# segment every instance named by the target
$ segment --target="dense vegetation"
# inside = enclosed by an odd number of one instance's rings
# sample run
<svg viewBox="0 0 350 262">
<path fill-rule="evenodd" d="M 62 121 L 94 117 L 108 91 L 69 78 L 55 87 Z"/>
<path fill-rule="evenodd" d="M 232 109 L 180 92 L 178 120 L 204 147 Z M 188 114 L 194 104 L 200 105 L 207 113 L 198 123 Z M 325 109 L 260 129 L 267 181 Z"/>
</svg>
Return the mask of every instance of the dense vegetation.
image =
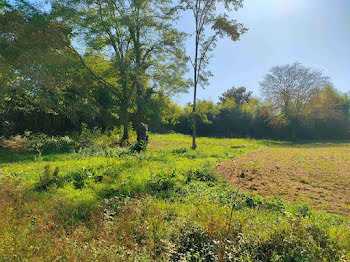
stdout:
<svg viewBox="0 0 350 262">
<path fill-rule="evenodd" d="M 183 108 L 170 100 L 173 93 L 186 91 L 191 82 L 184 77 L 187 61 L 182 42 L 184 35 L 173 26 L 173 21 L 179 14 L 173 7 L 171 2 L 143 1 L 126 4 L 123 0 L 112 4 L 108 1 L 72 1 L 52 1 L 51 13 L 45 12 L 25 1 L 11 1 L 0 13 L 1 28 L 0 43 L 0 129 L 2 135 L 14 135 L 29 130 L 36 133 L 65 134 L 81 130 L 84 123 L 93 128 L 112 129 L 116 126 L 124 128 L 123 140 L 128 141 L 130 125 L 138 132 L 142 123 L 147 123 L 152 132 L 166 132 L 173 131 L 188 134 L 196 123 L 197 134 L 204 136 L 286 138 L 342 138 L 350 136 L 350 100 L 348 96 L 337 91 L 328 78 L 320 72 L 297 63 L 272 68 L 260 84 L 262 97 L 258 98 L 244 88 L 232 88 L 222 95 L 218 104 L 208 101 L 196 101 L 196 105 L 188 104 Z M 203 22 L 219 19 L 215 27 L 218 31 L 213 37 L 225 36 L 229 27 L 220 17 Z M 198 80 L 200 84 L 205 85 L 209 72 L 203 73 Z M 207 40 L 200 39 L 199 43 L 212 50 Z M 207 53 L 203 53 L 203 66 L 208 63 Z M 236 27 L 245 32 L 240 23 Z M 147 16 L 151 9 L 154 16 Z M 238 39 L 239 33 L 232 38 Z"/>
<path fill-rule="evenodd" d="M 347 167 L 348 151 L 336 151 L 333 144 L 324 145 L 329 154 L 319 153 L 308 159 L 295 143 L 269 140 L 324 139 L 350 138 L 350 96 L 338 91 L 322 72 L 297 63 L 272 67 L 260 83 L 261 98 L 244 88 L 230 88 L 219 97 L 218 103 L 196 99 L 197 87 L 206 85 L 211 74 L 207 69 L 211 52 L 220 38 L 227 37 L 236 42 L 247 30 L 241 23 L 230 19 L 228 13 L 242 7 L 243 0 L 92 0 L 8 1 L 0 0 L 0 261 L 350 261 L 350 232 Z M 184 47 L 185 34 L 177 29 L 176 21 L 185 12 L 190 12 L 194 19 L 194 57 L 188 56 Z M 172 100 L 174 94 L 188 91 L 190 86 L 194 86 L 194 100 L 183 107 Z M 273 189 L 266 195 L 266 188 L 256 188 L 250 184 L 257 177 Z M 296 198 L 292 185 L 309 192 L 310 198 Z M 294 177 L 288 164 L 296 162 L 301 173 L 308 172 L 302 177 Z M 219 171 L 233 158 L 242 162 L 233 164 L 234 170 Z M 188 63 L 193 67 L 193 79 L 187 79 Z M 343 166 L 339 169 L 331 169 L 330 160 Z M 269 157 L 262 168 L 257 158 Z M 280 170 L 277 177 L 272 177 L 275 169 Z M 322 201 L 316 201 L 315 194 L 322 197 Z M 349 142 L 343 142 L 343 148 L 349 147 Z M 325 169 L 314 169 L 317 163 Z M 288 158 L 279 158 L 281 152 Z M 292 154 L 286 147 L 295 149 Z M 318 146 L 310 142 L 310 148 Z"/>
<path fill-rule="evenodd" d="M 0 156 L 1 189 L 0 208 L 0 259 L 7 261 L 45 261 L 49 260 L 66 261 L 272 261 L 348 261 L 350 257 L 350 223 L 348 218 L 312 210 L 305 204 L 291 205 L 276 197 L 263 198 L 255 194 L 248 194 L 236 189 L 212 170 L 221 161 L 237 158 L 247 153 L 262 149 L 277 148 L 287 143 L 260 140 L 199 138 L 197 151 L 185 149 L 192 140 L 188 135 L 151 135 L 148 152 L 136 153 L 124 148 L 110 148 L 111 136 L 96 134 L 94 139 L 90 132 L 89 138 L 94 144 L 67 154 L 44 154 L 16 151 L 6 148 L 2 149 Z M 27 137 L 16 138 L 11 146 L 30 143 Z"/>
</svg>

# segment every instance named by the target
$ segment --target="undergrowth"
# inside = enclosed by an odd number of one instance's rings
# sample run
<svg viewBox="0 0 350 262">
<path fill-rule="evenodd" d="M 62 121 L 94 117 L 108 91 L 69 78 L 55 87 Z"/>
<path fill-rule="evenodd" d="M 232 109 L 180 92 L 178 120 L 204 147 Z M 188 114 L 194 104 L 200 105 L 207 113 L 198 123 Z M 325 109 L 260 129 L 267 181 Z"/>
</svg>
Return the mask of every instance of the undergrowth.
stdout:
<svg viewBox="0 0 350 262">
<path fill-rule="evenodd" d="M 277 142 L 240 139 L 212 139 L 202 138 L 198 139 L 199 151 L 186 150 L 186 144 L 190 145 L 190 138 L 182 135 L 151 135 L 149 151 L 137 153 L 127 149 L 90 145 L 72 153 L 46 155 L 36 161 L 1 162 L 0 168 L 0 261 L 215 261 L 350 261 L 350 223 L 348 218 L 313 210 L 305 204 L 291 205 L 277 197 L 264 198 L 255 194 L 248 194 L 233 187 L 215 172 L 214 166 L 221 162 L 269 146 L 274 146 Z"/>
</svg>

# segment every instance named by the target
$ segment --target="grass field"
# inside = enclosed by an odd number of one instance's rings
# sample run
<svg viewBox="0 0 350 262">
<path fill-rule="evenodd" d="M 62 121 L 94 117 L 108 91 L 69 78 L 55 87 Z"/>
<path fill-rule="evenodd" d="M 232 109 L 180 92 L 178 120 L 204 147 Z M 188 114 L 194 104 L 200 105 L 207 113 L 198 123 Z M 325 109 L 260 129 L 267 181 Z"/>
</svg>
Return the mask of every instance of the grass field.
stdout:
<svg viewBox="0 0 350 262">
<path fill-rule="evenodd" d="M 347 217 L 349 210 L 349 144 L 295 144 L 263 140 L 198 138 L 198 151 L 188 150 L 192 139 L 188 136 L 173 134 L 168 135 L 151 135 L 149 150 L 141 154 L 131 153 L 128 149 L 91 147 L 74 153 L 41 155 L 34 152 L 22 152 L 18 149 L 2 148 L 0 154 L 0 261 L 350 261 L 350 223 Z M 214 171 L 217 165 L 221 175 Z M 308 203 L 315 211 L 303 203 Z"/>
<path fill-rule="evenodd" d="M 282 146 L 260 150 L 246 155 L 234 161 L 227 162 L 222 164 L 218 167 L 219 172 L 229 179 L 235 185 L 240 187 L 245 191 L 255 192 L 262 196 L 277 195 L 293 203 L 300 203 L 304 202 L 316 209 L 341 214 L 345 216 L 350 216 L 350 143 L 313 143 L 309 144 L 299 144 L 288 146 Z"/>
</svg>

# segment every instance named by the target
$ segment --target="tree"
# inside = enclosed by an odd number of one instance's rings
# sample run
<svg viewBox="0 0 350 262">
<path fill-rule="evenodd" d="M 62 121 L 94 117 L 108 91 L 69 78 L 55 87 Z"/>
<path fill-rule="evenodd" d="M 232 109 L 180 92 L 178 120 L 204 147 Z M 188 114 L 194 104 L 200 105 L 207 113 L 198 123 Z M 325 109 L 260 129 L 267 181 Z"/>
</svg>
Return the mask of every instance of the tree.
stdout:
<svg viewBox="0 0 350 262">
<path fill-rule="evenodd" d="M 1 13 L 4 8 L 9 6 L 7 2 L 5 1 L 7 0 L 0 0 L 0 11 Z"/>
<path fill-rule="evenodd" d="M 224 92 L 221 97 L 219 97 L 220 102 L 218 103 L 220 104 L 224 104 L 227 99 L 232 99 L 235 101 L 236 105 L 241 106 L 245 103 L 249 103 L 250 100 L 252 95 L 252 92 L 247 90 L 245 87 L 241 87 L 237 88 L 233 87 L 232 88 Z"/>
<path fill-rule="evenodd" d="M 305 114 L 305 123 L 309 129 L 312 128 L 312 133 L 314 137 L 333 137 L 342 138 L 348 136 L 349 129 L 350 125 L 350 101 L 348 96 L 337 91 L 333 86 L 327 85 L 321 90 L 319 95 L 313 98 L 308 105 Z"/>
<path fill-rule="evenodd" d="M 295 138 L 295 132 L 296 126 L 307 105 L 311 98 L 318 95 L 320 90 L 325 86 L 329 84 L 329 78 L 323 75 L 321 71 L 304 66 L 301 64 L 296 62 L 296 63 L 273 67 L 260 83 L 260 90 L 265 100 L 272 105 L 276 117 L 273 122 L 277 125 L 283 125 L 291 127 L 291 136 Z"/>
<path fill-rule="evenodd" d="M 197 123 L 199 132 L 203 130 L 208 130 L 208 126 L 209 128 L 213 123 L 213 121 L 215 117 L 219 112 L 218 108 L 215 105 L 212 101 L 200 100 L 198 100 L 198 110 L 196 114 L 196 119 L 195 119 Z M 191 130 L 193 125 L 193 117 L 192 112 L 193 114 L 193 108 L 192 106 L 189 102 L 184 108 L 181 116 L 180 117 L 180 124 L 177 125 L 177 129 L 181 132 L 188 133 L 190 133 Z"/>
<path fill-rule="evenodd" d="M 241 7 L 243 0 L 181 0 L 184 9 L 192 12 L 195 21 L 194 42 L 194 56 L 191 60 L 193 68 L 193 81 L 194 87 L 193 110 L 192 137 L 193 135 L 192 149 L 196 149 L 196 117 L 197 95 L 197 85 L 204 86 L 208 84 L 208 78 L 211 74 L 210 71 L 206 71 L 205 69 L 209 63 L 210 53 L 216 45 L 218 38 L 228 36 L 234 41 L 239 40 L 240 35 L 246 32 L 248 30 L 235 20 L 229 20 L 228 15 L 224 12 L 229 11 L 236 10 Z M 220 4 L 223 4 L 223 12 L 219 12 L 219 8 L 216 7 Z M 206 33 L 209 32 L 208 36 Z"/>
<path fill-rule="evenodd" d="M 76 34 L 84 39 L 83 43 L 89 53 L 97 53 L 107 67 L 99 72 L 93 69 L 90 70 L 102 84 L 111 88 L 124 125 L 123 141 L 128 141 L 129 124 L 132 119 L 136 131 L 145 119 L 144 115 L 147 110 L 148 102 L 157 92 L 166 93 L 183 91 L 187 85 L 182 76 L 186 69 L 185 64 L 186 60 L 183 54 L 182 35 L 173 27 L 172 22 L 176 15 L 170 1 L 156 0 L 134 0 L 130 1 L 122 0 L 91 0 L 83 1 L 75 0 L 59 1 L 55 0 L 53 6 L 54 11 L 58 19 L 65 20 L 73 27 Z"/>
<path fill-rule="evenodd" d="M 48 131 L 46 122 L 65 122 L 65 124 L 57 125 L 58 129 L 74 125 L 76 127 L 83 117 L 88 115 L 91 120 L 97 113 L 99 107 L 93 96 L 94 86 L 88 73 L 72 55 L 69 49 L 69 43 L 67 36 L 70 30 L 51 20 L 47 14 L 41 12 L 25 1 L 13 2 L 11 7 L 6 8 L 4 12 L 0 14 L 1 33 L 0 38 L 0 80 L 1 86 L 0 99 L 0 113 L 5 121 L 13 122 L 17 131 L 24 131 L 26 127 L 35 130 L 35 123 L 42 122 L 36 126 L 44 131 Z"/>
</svg>

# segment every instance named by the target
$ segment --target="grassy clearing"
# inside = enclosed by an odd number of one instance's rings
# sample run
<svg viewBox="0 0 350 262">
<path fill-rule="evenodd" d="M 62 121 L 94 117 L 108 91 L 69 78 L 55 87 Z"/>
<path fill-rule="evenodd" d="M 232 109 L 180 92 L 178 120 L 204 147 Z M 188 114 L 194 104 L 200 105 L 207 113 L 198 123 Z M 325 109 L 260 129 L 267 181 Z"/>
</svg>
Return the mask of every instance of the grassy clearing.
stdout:
<svg viewBox="0 0 350 262">
<path fill-rule="evenodd" d="M 278 198 L 263 198 L 258 195 L 238 191 L 214 172 L 214 167 L 224 161 L 241 158 L 265 150 L 276 150 L 287 143 L 261 140 L 198 138 L 199 151 L 187 150 L 192 140 L 189 136 L 175 135 L 151 135 L 150 151 L 140 154 L 130 153 L 127 149 L 92 147 L 82 150 L 77 153 L 41 155 L 33 153 L 4 150 L 0 155 L 0 260 L 59 261 L 286 261 L 346 261 L 350 259 L 350 225 L 348 218 L 312 211 L 307 205 L 290 205 Z"/>
<path fill-rule="evenodd" d="M 350 217 L 350 143 L 324 143 L 298 144 L 291 146 L 266 149 L 243 156 L 237 160 L 222 164 L 217 169 L 234 184 L 241 186 L 243 190 L 257 193 L 262 196 L 277 195 L 293 203 L 300 203 L 304 202 L 317 209 L 340 214 Z"/>
</svg>

